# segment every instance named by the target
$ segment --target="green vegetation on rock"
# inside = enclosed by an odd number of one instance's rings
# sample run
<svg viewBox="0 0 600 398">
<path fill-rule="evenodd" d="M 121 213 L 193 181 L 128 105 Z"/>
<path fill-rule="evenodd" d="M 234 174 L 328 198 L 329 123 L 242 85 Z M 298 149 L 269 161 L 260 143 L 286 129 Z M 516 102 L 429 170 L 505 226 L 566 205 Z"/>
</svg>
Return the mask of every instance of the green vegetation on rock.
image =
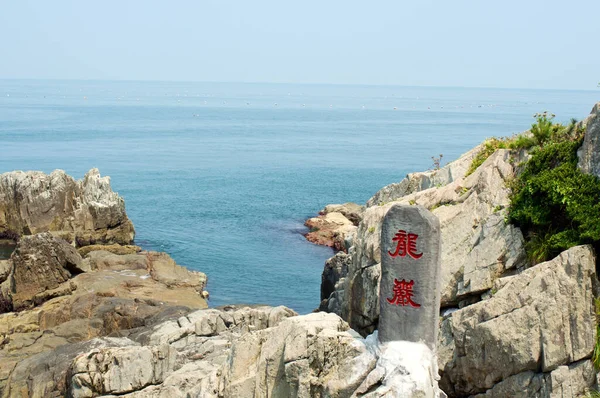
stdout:
<svg viewBox="0 0 600 398">
<path fill-rule="evenodd" d="M 532 126 L 530 131 L 522 134 L 516 134 L 510 137 L 499 138 L 495 137 L 485 140 L 483 149 L 476 155 L 467 172 L 466 176 L 470 175 L 494 153 L 497 149 L 512 149 L 516 150 L 529 149 L 540 147 L 549 142 L 558 142 L 572 139 L 579 134 L 583 137 L 583 130 L 578 124 L 574 118 L 568 126 L 551 122 L 555 115 L 545 112 L 534 115 L 536 122 Z"/>
<path fill-rule="evenodd" d="M 466 175 L 470 175 L 498 149 L 527 150 L 532 157 L 524 164 L 521 172 L 510 185 L 512 193 L 507 220 L 521 228 L 526 239 L 526 248 L 529 259 L 533 264 L 548 260 L 568 248 L 582 244 L 592 244 L 597 250 L 600 246 L 600 179 L 592 175 L 582 173 L 577 167 L 577 151 L 582 144 L 585 128 L 573 118 L 568 125 L 553 122 L 554 115 L 546 112 L 534 115 L 536 121 L 528 132 L 505 138 L 491 138 L 484 143 L 483 148 L 474 159 Z"/>
<path fill-rule="evenodd" d="M 577 151 L 583 140 L 583 128 L 574 121 L 567 126 L 552 123 L 553 115 L 549 117 L 546 113 L 537 115 L 537 122 L 531 129 L 533 145 L 529 146 L 531 157 L 521 172 L 511 185 L 512 193 L 508 216 L 508 220 L 521 228 L 526 238 L 526 248 L 530 262 L 535 263 L 545 261 L 574 246 L 582 244 L 592 244 L 597 247 L 600 240 L 600 181 L 597 177 L 582 173 L 577 167 Z"/>
</svg>

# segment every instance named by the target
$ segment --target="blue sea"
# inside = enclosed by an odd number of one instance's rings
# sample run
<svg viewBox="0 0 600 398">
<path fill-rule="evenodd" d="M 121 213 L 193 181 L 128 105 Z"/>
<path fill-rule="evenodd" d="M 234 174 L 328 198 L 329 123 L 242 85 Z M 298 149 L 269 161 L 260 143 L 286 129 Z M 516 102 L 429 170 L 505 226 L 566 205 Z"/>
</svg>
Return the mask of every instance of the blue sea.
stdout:
<svg viewBox="0 0 600 398">
<path fill-rule="evenodd" d="M 454 159 L 488 137 L 509 135 L 528 129 L 536 112 L 547 110 L 556 114 L 556 120 L 583 119 L 600 98 L 600 91 L 573 91 L 379 86 L 151 82 L 0 80 L 0 171 L 62 169 L 79 179 L 92 167 L 98 167 L 102 175 L 110 175 L 113 189 L 125 198 L 128 214 L 136 228 L 136 243 L 147 249 L 167 252 L 181 265 L 207 273 L 211 306 L 238 303 L 259 303 L 288 306 L 303 314 L 318 307 L 321 275 L 324 262 L 333 251 L 305 242 L 303 222 L 329 203 L 364 202 L 384 185 L 401 180 L 407 173 L 433 168 L 432 156 L 443 154 L 442 164 Z"/>
</svg>

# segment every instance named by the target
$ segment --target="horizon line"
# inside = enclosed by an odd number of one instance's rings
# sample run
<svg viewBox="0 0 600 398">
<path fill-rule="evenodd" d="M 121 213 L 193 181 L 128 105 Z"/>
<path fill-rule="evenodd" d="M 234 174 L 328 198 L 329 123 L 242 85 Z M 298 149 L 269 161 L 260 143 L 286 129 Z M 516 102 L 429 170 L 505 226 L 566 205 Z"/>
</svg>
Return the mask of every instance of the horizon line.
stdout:
<svg viewBox="0 0 600 398">
<path fill-rule="evenodd" d="M 164 80 L 158 79 L 154 80 L 142 79 L 113 79 L 91 78 L 43 78 L 21 77 L 16 78 L 12 77 L 0 77 L 0 81 L 7 81 L 12 80 L 17 81 L 21 80 L 34 81 L 60 81 L 83 82 L 126 82 L 149 83 L 186 83 L 219 84 L 246 84 L 251 85 L 256 84 L 279 85 L 294 85 L 317 86 L 352 86 L 375 87 L 391 87 L 414 88 L 436 88 L 459 89 L 483 89 L 506 90 L 524 90 L 547 91 L 587 91 L 591 92 L 597 90 L 599 86 L 590 89 L 576 88 L 538 88 L 516 87 L 469 86 L 444 85 L 442 86 L 430 85 L 418 85 L 384 84 L 352 83 L 345 83 L 289 82 L 244 81 L 213 81 L 191 80 Z"/>
</svg>

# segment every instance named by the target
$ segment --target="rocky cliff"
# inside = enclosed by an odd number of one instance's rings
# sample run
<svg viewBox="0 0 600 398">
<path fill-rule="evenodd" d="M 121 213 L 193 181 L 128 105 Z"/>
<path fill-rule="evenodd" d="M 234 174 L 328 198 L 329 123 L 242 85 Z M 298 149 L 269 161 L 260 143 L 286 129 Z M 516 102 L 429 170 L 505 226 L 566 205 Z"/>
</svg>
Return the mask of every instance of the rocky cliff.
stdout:
<svg viewBox="0 0 600 398">
<path fill-rule="evenodd" d="M 109 177 L 101 177 L 98 169 L 91 169 L 81 181 L 76 181 L 61 170 L 56 170 L 49 175 L 33 171 L 27 172 L 17 171 L 0 174 L 0 237 L 15 239 L 21 236 L 35 234 L 41 232 L 51 232 L 55 235 L 81 246 L 97 243 L 104 244 L 131 244 L 134 238 L 134 230 L 132 222 L 126 216 L 124 200 L 111 189 Z"/>
<path fill-rule="evenodd" d="M 497 397 L 530 396 L 553 397 L 578 397 L 596 383 L 595 371 L 590 359 L 596 342 L 596 326 L 594 300 L 597 283 L 594 250 L 586 246 L 572 248 L 555 259 L 531 268 L 526 258 L 523 235 L 518 227 L 506 222 L 510 191 L 508 187 L 528 157 L 527 151 L 503 149 L 497 150 L 469 175 L 469 169 L 475 157 L 484 149 L 482 144 L 441 169 L 408 175 L 403 181 L 384 187 L 368 201 L 360 223 L 345 253 L 338 253 L 327 261 L 323 274 L 321 310 L 338 314 L 364 337 L 377 329 L 379 286 L 381 275 L 379 242 L 383 217 L 393 204 L 421 205 L 429 209 L 439 218 L 442 228 L 442 327 L 439 344 L 439 364 L 442 377 L 441 386 L 448 395 L 457 397 L 478 395 Z M 579 166 L 582 171 L 598 175 L 598 132 L 600 128 L 600 103 L 583 123 L 587 132 L 579 154 Z"/>
</svg>

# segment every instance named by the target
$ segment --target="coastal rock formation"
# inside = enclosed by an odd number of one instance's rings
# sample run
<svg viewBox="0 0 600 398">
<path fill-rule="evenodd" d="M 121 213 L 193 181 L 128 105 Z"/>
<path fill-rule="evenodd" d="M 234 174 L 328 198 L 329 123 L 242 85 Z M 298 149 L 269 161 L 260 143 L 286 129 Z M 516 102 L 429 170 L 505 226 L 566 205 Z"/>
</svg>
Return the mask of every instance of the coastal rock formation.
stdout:
<svg viewBox="0 0 600 398">
<path fill-rule="evenodd" d="M 317 244 L 331 247 L 337 251 L 347 251 L 351 240 L 356 231 L 358 225 L 362 219 L 362 215 L 365 208 L 354 203 L 347 203 L 342 205 L 336 204 L 327 206 L 319 212 L 319 216 L 306 220 L 305 225 L 311 230 L 305 236 L 308 241 Z"/>
<path fill-rule="evenodd" d="M 394 203 L 426 206 L 440 219 L 442 235 L 442 322 L 438 345 L 439 365 L 441 376 L 440 386 L 451 397 L 580 397 L 597 384 L 596 373 L 591 359 L 597 337 L 594 295 L 598 287 L 595 258 L 591 246 L 573 247 L 550 261 L 531 267 L 526 258 L 521 230 L 505 222 L 509 202 L 509 182 L 519 170 L 519 164 L 529 156 L 523 151 L 497 150 L 469 176 L 465 174 L 481 146 L 440 170 L 411 174 L 400 183 L 387 186 L 370 199 L 347 254 L 343 258 L 347 273 L 338 272 L 342 258 L 331 258 L 325 267 L 323 282 L 331 296 L 322 300 L 320 309 L 338 314 L 364 336 L 376 329 L 379 315 L 378 293 L 381 275 L 379 243 L 383 216 Z M 600 123 L 598 103 L 587 120 L 584 145 L 579 152 L 579 166 L 582 171 L 596 175 L 597 136 Z"/>
<path fill-rule="evenodd" d="M 19 310 L 31 308 L 53 298 L 70 294 L 77 289 L 95 292 L 105 295 L 132 298 L 148 298 L 159 297 L 163 301 L 171 301 L 197 308 L 206 304 L 200 296 L 206 284 L 206 274 L 188 270 L 178 265 L 165 253 L 147 252 L 119 255 L 103 250 L 90 251 L 84 260 L 73 246 L 49 233 L 43 233 L 24 237 L 19 242 L 9 260 L 2 262 L 0 269 L 0 291 L 4 299 L 10 303 L 10 309 Z"/>
<path fill-rule="evenodd" d="M 161 321 L 149 318 L 148 323 L 128 330 L 123 330 L 121 338 L 96 338 L 84 343 L 67 344 L 50 351 L 37 354 L 17 364 L 11 373 L 3 397 L 26 396 L 33 397 L 62 396 L 85 397 L 113 394 L 144 397 L 161 396 L 177 397 L 182 396 L 215 396 L 222 389 L 223 371 L 226 361 L 232 350 L 232 341 L 245 334 L 259 332 L 269 327 L 274 328 L 285 319 L 296 314 L 285 307 L 239 306 L 230 306 L 220 310 L 214 309 L 180 313 L 172 313 Z M 35 374 L 36 383 L 31 383 L 31 375 Z"/>
<path fill-rule="evenodd" d="M 142 251 L 141 247 L 134 245 L 125 245 L 113 244 L 111 245 L 90 245 L 81 247 L 77 249 L 77 250 L 81 256 L 85 256 L 89 253 L 93 251 L 99 251 L 101 250 L 109 252 L 113 254 L 121 255 L 138 253 Z"/>
<path fill-rule="evenodd" d="M 69 344 L 33 356 L 18 363 L 11 372 L 3 397 L 27 396 L 34 397 L 59 396 L 82 397 L 107 396 L 142 397 L 304 397 L 343 397 L 360 396 L 373 398 L 395 396 L 411 398 L 444 396 L 435 386 L 407 381 L 408 372 L 419 370 L 421 361 L 414 356 L 399 358 L 393 346 L 378 347 L 372 338 L 365 340 L 356 335 L 339 316 L 322 312 L 301 316 L 284 307 L 244 306 L 228 306 L 223 308 L 196 311 L 155 324 L 130 329 L 125 336 L 117 338 L 96 338 L 84 343 Z"/>
<path fill-rule="evenodd" d="M 447 171 L 442 174 L 454 180 L 446 185 L 414 192 L 388 203 L 367 208 L 353 240 L 352 254 L 348 264 L 348 272 L 342 287 L 337 289 L 334 299 L 342 304 L 338 314 L 349 322 L 350 326 L 364 335 L 371 333 L 377 325 L 379 307 L 380 251 L 379 245 L 382 220 L 388 209 L 395 203 L 408 205 L 417 204 L 428 208 L 440 219 L 442 238 L 442 307 L 463 306 L 480 300 L 493 286 L 493 281 L 503 274 L 519 271 L 526 266 L 522 235 L 519 229 L 505 223 L 506 208 L 509 203 L 506 181 L 514 176 L 514 168 L 511 163 L 511 153 L 507 150 L 500 150 L 491 156 L 471 175 L 465 176 L 467 168 L 465 164 L 469 163 L 474 155 L 472 151 L 457 161 L 460 166 L 446 165 Z M 329 308 L 329 303 L 323 303 L 321 308 Z"/>
<path fill-rule="evenodd" d="M 442 376 L 441 386 L 449 396 L 456 397 L 480 394 L 487 397 L 525 397 L 542 396 L 578 397 L 596 382 L 596 373 L 590 360 L 596 341 L 596 323 L 593 290 L 593 284 L 597 283 L 594 254 L 590 246 L 578 246 L 565 251 L 555 259 L 528 269 L 517 275 L 501 278 L 495 281 L 493 295 L 486 300 L 455 311 L 445 318 L 442 324 L 439 346 L 439 359 Z"/>
<path fill-rule="evenodd" d="M 55 238 L 49 232 L 25 237 L 20 240 L 9 261 L 11 270 L 8 280 L 11 286 L 10 295 L 14 309 L 19 310 L 31 307 L 51 298 L 70 293 L 74 289 L 74 285 L 69 284 L 63 285 L 63 283 L 68 281 L 72 275 L 83 272 L 82 259 L 78 252 L 64 240 Z"/>
<path fill-rule="evenodd" d="M 21 238 L 10 259 L 0 263 L 0 392 L 9 386 L 10 396 L 22 390 L 17 379 L 24 377 L 22 383 L 30 388 L 45 388 L 63 380 L 54 373 L 60 369 L 67 370 L 69 364 L 59 366 L 58 362 L 64 361 L 66 353 L 77 354 L 77 349 L 63 347 L 68 344 L 84 342 L 96 337 L 127 334 L 129 330 L 158 323 L 170 317 L 180 317 L 195 309 L 208 307 L 203 295 L 207 279 L 204 274 L 186 269 L 178 265 L 165 253 L 143 252 L 119 255 L 103 250 L 90 251 L 83 259 L 73 246 L 49 233 L 43 233 Z M 44 360 L 52 373 L 33 387 L 27 382 L 28 372 L 18 373 L 22 366 L 37 366 Z M 36 367 L 32 372 L 39 373 L 42 368 Z M 79 344 L 80 349 L 91 346 Z M 56 349 L 56 355 L 47 353 Z M 38 360 L 30 359 L 39 354 Z M 11 312 L 15 308 L 23 311 Z"/>
<path fill-rule="evenodd" d="M 597 103 L 593 108 L 591 114 L 584 122 L 586 129 L 584 141 L 582 146 L 578 152 L 579 161 L 578 166 L 581 171 L 587 174 L 591 174 L 600 177 L 600 103 Z"/>
<path fill-rule="evenodd" d="M 28 172 L 16 171 L 0 175 L 0 238 L 16 239 L 21 236 L 45 232 L 50 232 L 70 242 L 75 242 L 78 247 L 96 243 L 109 244 L 131 244 L 134 238 L 134 230 L 132 222 L 127 218 L 123 199 L 110 188 L 110 177 L 101 177 L 98 169 L 91 169 L 81 181 L 76 181 L 61 170 L 56 170 L 48 175 L 41 172 L 32 171 Z"/>
</svg>

